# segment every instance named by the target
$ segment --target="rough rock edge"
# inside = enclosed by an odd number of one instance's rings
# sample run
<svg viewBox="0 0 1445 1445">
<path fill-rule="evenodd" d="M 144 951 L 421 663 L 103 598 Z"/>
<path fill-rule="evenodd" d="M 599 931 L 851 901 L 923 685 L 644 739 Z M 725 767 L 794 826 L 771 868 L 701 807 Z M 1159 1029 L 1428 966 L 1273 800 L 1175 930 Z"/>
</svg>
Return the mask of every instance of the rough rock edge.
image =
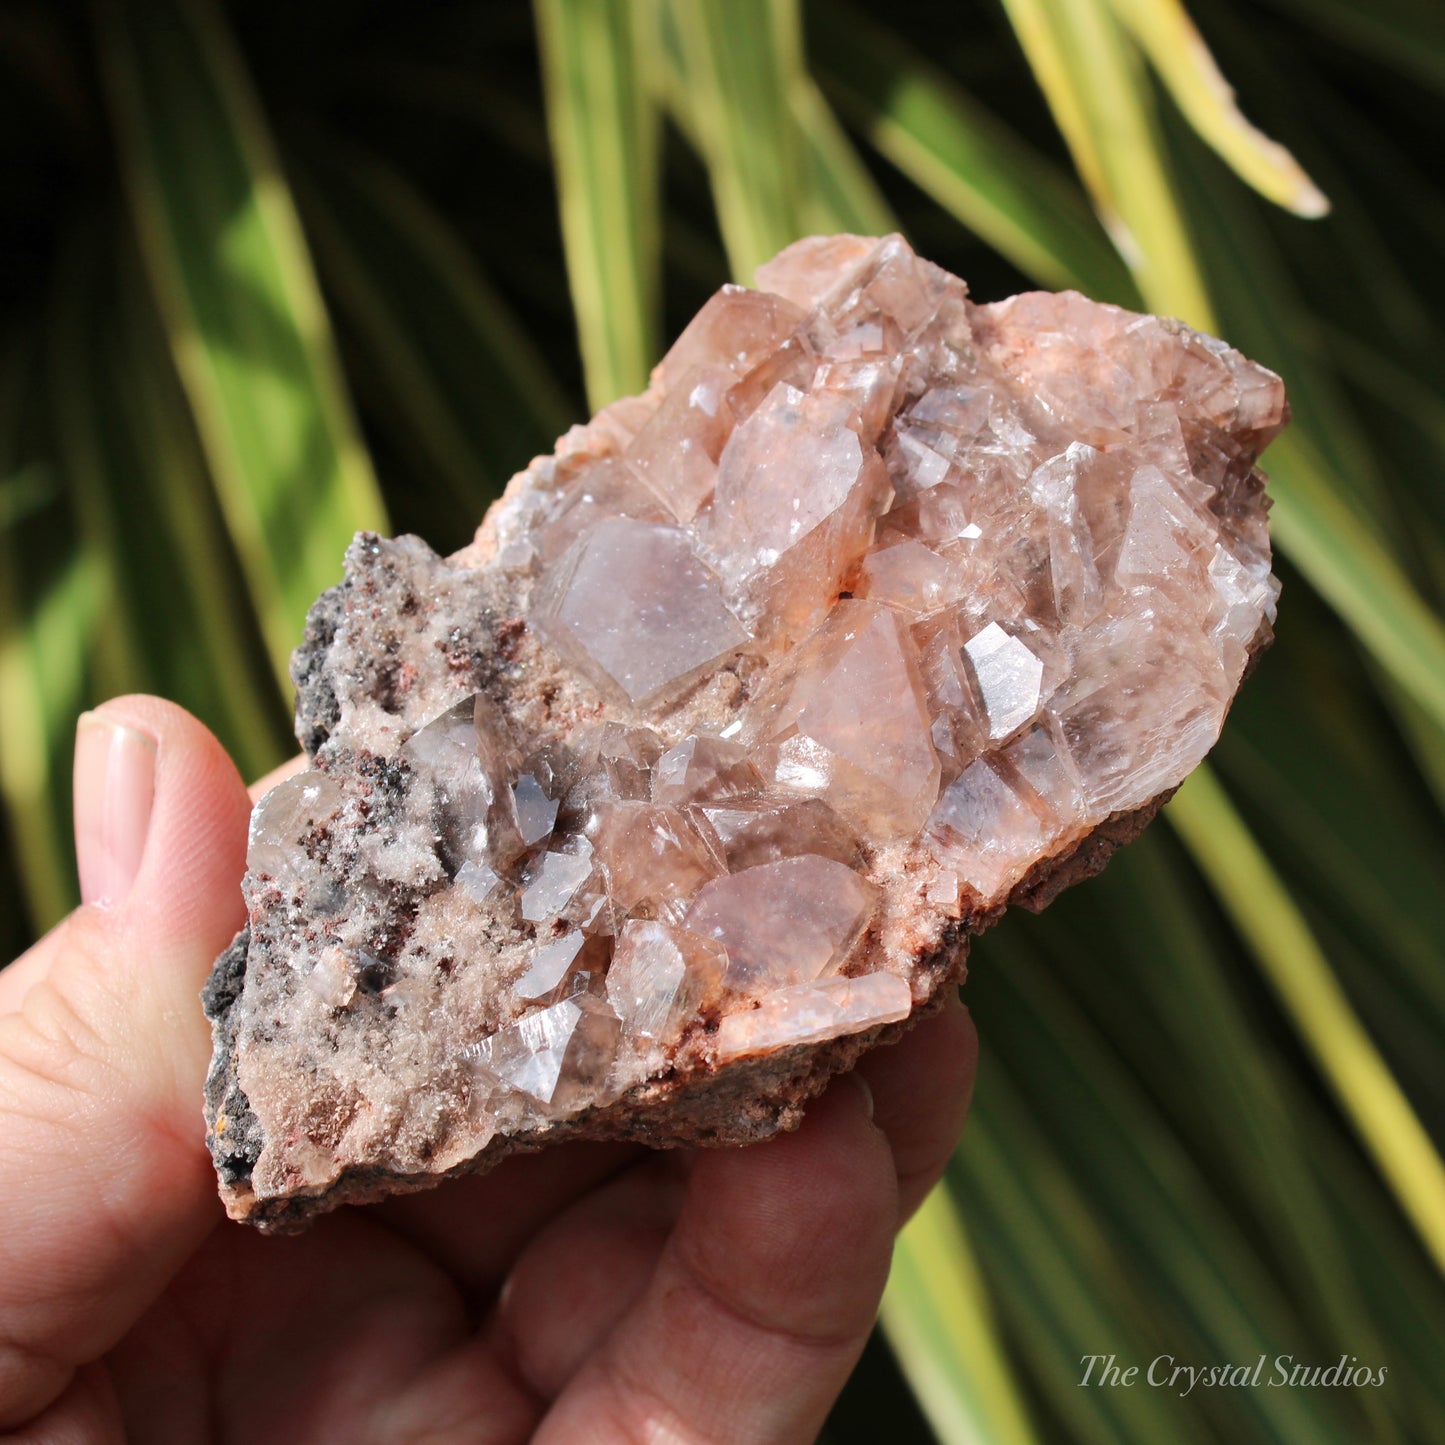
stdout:
<svg viewBox="0 0 1445 1445">
<path fill-rule="evenodd" d="M 308 759 L 313 759 L 340 721 L 340 705 L 325 665 L 326 659 L 345 614 L 345 597 L 353 582 L 349 567 L 343 581 L 323 592 L 308 612 L 302 639 L 291 657 L 290 675 L 296 690 L 295 733 Z"/>
<path fill-rule="evenodd" d="M 622 1099 L 523 1134 L 494 1138 L 473 1157 L 447 1171 L 398 1174 L 384 1169 L 348 1170 L 323 1193 L 257 1202 L 245 1183 L 262 1146 L 261 1132 L 235 1077 L 234 1028 L 229 1021 L 244 975 L 249 930 L 243 929 L 218 961 L 201 997 L 212 1024 L 215 1052 L 206 1091 L 207 1141 L 227 1195 L 227 1212 L 266 1233 L 298 1233 L 319 1215 L 346 1204 L 367 1204 L 390 1196 L 429 1189 L 449 1179 L 490 1170 L 511 1155 L 529 1153 L 570 1140 L 634 1142 L 656 1148 L 733 1146 L 757 1142 L 800 1125 L 806 1104 L 871 1049 L 899 1041 L 916 1023 L 942 1009 L 949 989 L 965 981 L 970 938 L 995 923 L 1013 903 L 1037 912 L 1066 888 L 1099 873 L 1115 850 L 1137 837 L 1175 790 L 1171 789 L 1135 810 L 1112 815 L 1066 852 L 1039 861 L 999 905 L 961 918 L 949 927 L 939 947 L 918 960 L 914 975 L 929 977 L 927 993 L 904 1021 L 699 1071 L 675 1069 L 630 1091 Z"/>
<path fill-rule="evenodd" d="M 249 925 L 243 928 L 217 959 L 201 993 L 203 1008 L 212 1025 L 213 1053 L 205 1088 L 207 1141 L 222 1188 L 245 1187 L 263 1145 L 263 1133 L 237 1077 L 236 1026 L 232 1019 L 233 1008 L 239 999 L 245 979 L 250 935 Z"/>
</svg>

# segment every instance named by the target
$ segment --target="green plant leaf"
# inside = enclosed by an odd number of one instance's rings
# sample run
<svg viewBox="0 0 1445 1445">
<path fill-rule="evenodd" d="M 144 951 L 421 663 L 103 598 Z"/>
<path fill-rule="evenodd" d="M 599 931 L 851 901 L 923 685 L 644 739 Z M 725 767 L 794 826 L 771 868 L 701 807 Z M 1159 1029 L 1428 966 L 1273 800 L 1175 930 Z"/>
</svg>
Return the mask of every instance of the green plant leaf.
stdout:
<svg viewBox="0 0 1445 1445">
<path fill-rule="evenodd" d="M 1086 1424 L 1117 1409 L 1139 1433 L 1143 1421 L 1129 1392 L 1079 1389 L 1080 1356 L 1105 1349 L 1142 1366 L 1165 1351 L 1183 1359 L 1334 1358 L 1394 1339 L 1402 1317 L 1375 1266 L 1355 1267 L 1354 1212 L 1338 1217 L 1316 1148 L 1299 1140 L 1267 1164 L 1255 1156 L 1278 1130 L 1287 1141 L 1321 1120 L 1306 1088 L 1279 1098 L 1250 1088 L 1269 1079 L 1269 1059 L 1293 1067 L 1289 1054 L 1263 1046 L 1264 1075 L 1250 1071 L 1253 1004 L 1229 1007 L 1238 980 L 1211 977 L 1200 992 L 1180 949 L 1198 937 L 1206 974 L 1222 973 L 1228 944 L 1171 907 L 1180 895 L 1153 896 L 1154 873 L 1138 876 L 1158 912 L 1138 911 L 1139 887 L 1120 887 L 1116 870 L 1159 848 L 1151 837 L 1136 844 L 1098 882 L 1053 906 L 1044 918 L 1021 920 L 978 941 L 969 988 L 985 1049 L 975 1110 L 959 1154 L 970 1225 L 999 1310 L 1025 1351 L 1031 1379 L 1048 1379 L 1052 1415 L 1067 1422 L 1066 1439 L 1109 1434 Z M 1154 1390 L 1166 1422 L 1156 1438 L 1173 1439 L 1183 1426 L 1203 1427 L 1211 1439 L 1399 1439 L 1398 1420 L 1417 1392 L 1402 1361 L 1391 1397 L 1353 1395 L 1348 1405 L 1305 1392 L 1211 1391 L 1182 1399 Z M 1017 1238 L 1017 1193 L 996 1199 L 996 1156 L 978 1157 L 974 1129 L 981 1123 L 1003 1140 L 1045 1230 L 1067 1253 L 1077 1282 L 1053 1278 L 1058 1262 Z M 1064 1315 L 1059 1295 L 1077 1289 L 1110 1312 L 1105 1321 Z M 1425 1280 L 1429 1313 L 1440 1310 L 1438 1281 Z M 1369 1178 L 1368 1166 L 1357 1163 L 1343 1173 Z"/>
<path fill-rule="evenodd" d="M 60 489 L 38 461 L 27 461 L 23 419 L 35 411 L 35 378 L 24 363 L 24 351 L 18 344 L 0 363 L 0 486 L 49 497 L 48 503 L 0 528 L 0 733 L 0 796 L 16 846 L 17 888 L 35 934 L 58 922 L 78 900 L 72 844 L 69 762 L 76 716 L 83 704 L 87 647 L 98 599 L 93 555 L 71 547 L 61 559 L 45 555 L 66 521 L 59 505 Z"/>
<path fill-rule="evenodd" d="M 74 728 L 84 691 L 86 649 L 98 602 L 91 557 L 82 553 L 33 594 L 21 589 L 22 572 L 11 535 L 0 533 L 0 691 L 8 701 L 0 714 L 0 789 L 14 836 L 22 842 L 16 852 L 28 913 L 37 935 L 59 921 L 78 901 L 71 839 L 68 767 Z"/>
<path fill-rule="evenodd" d="M 1166 815 L 1180 834 L 1257 958 L 1295 1023 L 1342 1108 L 1356 1126 L 1362 1145 L 1373 1157 L 1439 1268 L 1445 1272 L 1445 1165 L 1354 1011 L 1288 892 L 1210 772 L 1198 768 L 1170 803 Z"/>
<path fill-rule="evenodd" d="M 117 277 L 120 299 L 115 333 L 103 351 L 102 386 L 108 394 L 108 428 L 105 449 L 113 494 L 145 501 L 131 509 L 144 528 L 130 540 L 122 565 L 135 573 L 147 599 L 142 616 L 166 694 L 198 714 L 214 730 L 246 778 L 257 778 L 295 751 L 290 731 L 291 695 L 257 682 L 265 673 L 264 646 L 229 539 L 159 321 L 148 304 L 138 261 L 129 246 L 121 248 Z"/>
<path fill-rule="evenodd" d="M 941 1445 L 967 1445 L 980 1440 L 995 1445 L 1027 1445 L 1037 1439 L 997 1339 L 997 1324 L 957 1205 L 946 1183 L 937 1185 L 899 1236 L 882 1307 L 882 1320 L 891 1345 Z"/>
<path fill-rule="evenodd" d="M 658 118 L 651 95 L 652 9 L 647 0 L 534 0 L 568 272 L 587 380 L 588 399 L 593 411 L 620 396 L 642 390 L 659 352 Z"/>
<path fill-rule="evenodd" d="M 513 472 L 548 450 L 574 418 L 566 396 L 519 321 L 502 301 L 458 235 L 407 180 L 383 162 L 328 136 L 307 147 L 313 163 L 297 170 L 298 197 L 338 307 L 338 318 L 353 327 L 376 376 L 377 408 L 398 416 L 405 443 L 427 457 L 454 513 L 473 525 Z"/>
<path fill-rule="evenodd" d="M 1372 0 L 1368 5 L 1352 0 L 1268 0 L 1272 7 L 1295 14 L 1302 23 L 1337 38 L 1342 45 L 1362 52 L 1392 71 L 1408 75 L 1445 94 L 1445 12 L 1431 0 Z"/>
<path fill-rule="evenodd" d="M 48 396 L 54 411 L 52 427 L 58 458 L 101 603 L 94 620 L 93 651 L 97 684 L 103 694 L 158 690 L 159 679 L 142 620 L 143 605 L 138 595 L 144 571 L 127 565 L 129 533 L 142 519 L 139 509 L 123 508 L 124 490 L 115 486 L 102 411 L 98 337 L 105 335 L 98 284 L 105 271 L 93 227 L 80 226 L 68 236 L 57 267 L 56 300 L 48 334 L 49 383 Z"/>
<path fill-rule="evenodd" d="M 828 92 L 878 151 L 953 216 L 1044 286 L 1076 286 L 1095 296 L 1127 304 L 1139 300 L 1128 270 L 1101 230 L 1077 186 L 949 80 L 942 72 L 850 6 L 830 4 L 825 10 L 815 9 L 808 40 Z"/>
<path fill-rule="evenodd" d="M 804 150 L 792 101 L 800 86 L 808 84 L 803 68 L 800 20 L 794 0 L 663 0 L 680 59 L 683 85 L 673 94 L 687 109 L 684 127 L 695 137 L 708 167 L 717 214 L 734 280 L 750 285 L 755 268 L 805 232 Z"/>
<path fill-rule="evenodd" d="M 1173 1409 L 1167 1396 L 1154 1392 L 1081 1389 L 1082 1355 L 1114 1350 L 1126 1359 L 1151 1358 L 1151 1336 L 1161 1322 L 1150 1318 L 1143 1293 L 1133 1286 L 1128 1258 L 1096 1221 L 1087 1188 L 1073 1177 L 1042 1131 L 1037 1114 L 1019 1096 L 1002 1055 L 990 1055 L 986 1033 L 979 1088 L 970 1122 L 953 1170 L 982 1265 L 990 1279 L 995 1306 L 1045 1402 L 1048 1415 L 1067 1421 L 1068 1439 L 1112 1445 L 1122 1442 L 1203 1441 L 1210 1437 L 1194 1416 Z"/>
<path fill-rule="evenodd" d="M 1250 124 L 1238 110 L 1233 92 L 1180 0 L 1108 0 L 1118 18 L 1140 44 L 1174 100 L 1195 130 L 1244 181 L 1275 203 L 1304 217 L 1319 217 L 1329 210 L 1328 200 L 1286 148 Z"/>
<path fill-rule="evenodd" d="M 54 479 L 37 467 L 23 468 L 11 475 L 0 479 L 0 531 L 13 530 L 26 520 L 52 503 L 58 494 Z"/>
<path fill-rule="evenodd" d="M 999 989 L 1016 1001 L 1004 1021 L 994 1020 L 995 1047 L 1031 1061 L 1028 1079 L 1018 1084 L 1049 1121 L 1054 1146 L 1077 1184 L 1089 1193 L 1099 1226 L 1129 1258 L 1131 1271 L 1146 1284 L 1159 1315 L 1157 1327 L 1179 1358 L 1188 1345 L 1208 1359 L 1255 1359 L 1305 1337 L 1306 1328 L 1280 1285 L 1268 1256 L 1260 1252 L 1154 1100 L 1147 1098 L 1123 1069 L 1109 1043 L 1053 982 L 1044 963 L 1016 945 L 1005 951 L 1007 976 Z M 1262 1390 L 1239 1403 L 1239 1412 L 1272 1427 L 1281 1438 L 1350 1439 L 1347 1433 L 1312 1420 L 1309 1401 Z"/>
<path fill-rule="evenodd" d="M 143 281 L 131 248 L 122 244 L 114 265 L 103 253 L 92 225 L 75 231 L 57 269 L 57 298 L 49 333 L 49 387 L 57 455 L 101 602 L 89 641 L 97 692 L 160 692 L 187 707 L 220 734 L 243 771 L 255 777 L 279 763 L 289 701 L 268 685 L 258 690 L 253 677 L 264 660 L 179 389 L 168 350 L 145 300 Z"/>
<path fill-rule="evenodd" d="M 1275 506 L 1270 520 L 1277 544 L 1348 624 L 1379 664 L 1425 711 L 1437 726 L 1445 726 L 1445 624 L 1420 596 L 1386 547 L 1354 523 L 1353 511 L 1340 498 L 1338 486 L 1313 456 L 1308 440 L 1286 433 L 1268 454 Z"/>
<path fill-rule="evenodd" d="M 317 593 L 337 579 L 346 542 L 356 528 L 386 529 L 385 511 L 353 422 L 309 258 L 257 101 L 218 8 L 188 0 L 116 0 L 100 7 L 103 66 L 120 143 L 126 191 L 147 271 L 276 671 L 282 682 L 306 612 Z"/>
<path fill-rule="evenodd" d="M 1050 944 L 1044 966 L 1051 977 L 1060 978 L 1134 1076 L 1143 1080 L 1240 1226 L 1264 1242 L 1265 1256 L 1308 1327 L 1311 1346 L 1328 1358 L 1342 1349 L 1383 1359 L 1398 1328 L 1399 1313 L 1370 1299 L 1370 1286 L 1382 1284 L 1380 1265 L 1361 1266 L 1350 1240 L 1355 1214 L 1337 1207 L 1329 1189 L 1343 1171 L 1359 1184 L 1374 1182 L 1366 1162 L 1325 1164 L 1305 1139 L 1343 1131 L 1307 1080 L 1300 1079 L 1261 1010 L 1236 975 L 1251 966 L 1232 947 L 1180 849 L 1166 832 L 1151 832 L 1112 861 L 1105 874 L 1064 906 L 1065 917 L 1030 920 L 1027 933 Z M 1377 1395 L 1359 1396 L 1372 1419 L 1371 1438 L 1390 1438 L 1388 1409 Z M 1107 956 L 1109 967 L 1070 969 L 1068 959 Z M 1305 1343 L 1297 1324 L 1281 1342 L 1301 1350 Z M 1410 1276 L 1402 1270 L 1396 1284 L 1405 1290 Z"/>
<path fill-rule="evenodd" d="M 818 86 L 809 78 L 793 87 L 792 107 L 805 149 L 805 164 L 811 169 L 811 183 L 804 192 L 804 229 L 821 232 L 844 231 L 864 235 L 886 235 L 900 229 L 897 220 Z"/>
<path fill-rule="evenodd" d="M 1103 0 L 1005 0 L 1005 6 L 1103 223 L 1134 274 L 1148 309 L 1177 317 L 1205 331 L 1215 330 L 1213 312 L 1194 255 L 1191 239 L 1160 150 L 1151 94 L 1140 57 Z"/>
</svg>

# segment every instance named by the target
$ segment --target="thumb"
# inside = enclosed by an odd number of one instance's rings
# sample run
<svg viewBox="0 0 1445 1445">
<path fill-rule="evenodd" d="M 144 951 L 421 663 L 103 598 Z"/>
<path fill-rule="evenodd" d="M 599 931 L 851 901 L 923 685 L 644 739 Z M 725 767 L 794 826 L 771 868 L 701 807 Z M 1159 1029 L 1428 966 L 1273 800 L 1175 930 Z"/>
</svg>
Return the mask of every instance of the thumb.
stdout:
<svg viewBox="0 0 1445 1445">
<path fill-rule="evenodd" d="M 203 1140 L 200 1103 L 210 1041 L 197 996 L 210 964 L 244 920 L 240 891 L 249 803 L 242 780 L 214 737 L 188 713 L 159 699 L 127 696 L 82 717 L 78 726 L 75 770 L 77 858 L 85 904 L 0 976 L 0 1431 L 31 1418 L 65 1390 L 77 1368 L 107 1351 L 149 1304 L 209 1228 L 221 1218 Z"/>
</svg>

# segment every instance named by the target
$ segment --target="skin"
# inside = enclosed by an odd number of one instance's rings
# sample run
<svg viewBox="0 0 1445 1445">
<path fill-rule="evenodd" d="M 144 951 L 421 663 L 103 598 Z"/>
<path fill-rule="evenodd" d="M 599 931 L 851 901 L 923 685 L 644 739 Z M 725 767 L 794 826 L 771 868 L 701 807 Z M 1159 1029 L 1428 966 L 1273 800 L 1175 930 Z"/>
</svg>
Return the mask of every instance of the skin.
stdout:
<svg viewBox="0 0 1445 1445">
<path fill-rule="evenodd" d="M 155 741 L 154 800 L 133 880 L 119 902 L 84 905 L 0 975 L 0 1431 L 19 1441 L 443 1442 L 795 1442 L 813 1439 L 862 1350 L 877 1311 L 896 1231 L 938 1178 L 966 1116 L 977 1052 L 972 1025 L 958 1001 L 830 1086 L 797 1132 L 742 1150 L 658 1153 L 622 1146 L 577 1144 L 506 1162 L 490 1174 L 364 1209 L 341 1209 L 298 1238 L 269 1239 L 224 1219 L 204 1143 L 199 1101 L 211 1043 L 196 997 L 212 961 L 244 920 L 239 893 L 250 800 L 221 746 L 186 712 L 154 698 L 122 698 L 98 713 Z M 94 827 L 77 813 L 83 879 Z"/>
</svg>

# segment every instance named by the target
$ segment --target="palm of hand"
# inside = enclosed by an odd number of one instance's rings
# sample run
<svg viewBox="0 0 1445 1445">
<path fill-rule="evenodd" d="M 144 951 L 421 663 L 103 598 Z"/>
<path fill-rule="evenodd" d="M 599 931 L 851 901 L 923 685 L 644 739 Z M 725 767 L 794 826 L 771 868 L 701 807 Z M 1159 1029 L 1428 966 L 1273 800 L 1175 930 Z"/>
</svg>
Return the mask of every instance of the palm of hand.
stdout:
<svg viewBox="0 0 1445 1445">
<path fill-rule="evenodd" d="M 122 908 L 83 909 L 0 977 L 0 1319 L 0 1424 L 36 1439 L 343 1441 L 799 1441 L 813 1438 L 866 1340 L 886 1274 L 893 1233 L 941 1172 L 967 1108 L 975 1053 L 971 1025 L 956 1003 L 862 1065 L 872 1093 L 843 1078 L 811 1108 L 801 1131 L 746 1150 L 659 1154 L 624 1146 L 568 1144 L 426 1193 L 328 1216 L 299 1238 L 268 1239 L 221 1219 L 196 1112 L 208 1043 L 193 1001 L 203 973 L 234 927 L 247 799 L 233 768 L 195 721 L 161 703 L 111 704 L 158 739 L 154 805 L 140 874 Z"/>
</svg>

